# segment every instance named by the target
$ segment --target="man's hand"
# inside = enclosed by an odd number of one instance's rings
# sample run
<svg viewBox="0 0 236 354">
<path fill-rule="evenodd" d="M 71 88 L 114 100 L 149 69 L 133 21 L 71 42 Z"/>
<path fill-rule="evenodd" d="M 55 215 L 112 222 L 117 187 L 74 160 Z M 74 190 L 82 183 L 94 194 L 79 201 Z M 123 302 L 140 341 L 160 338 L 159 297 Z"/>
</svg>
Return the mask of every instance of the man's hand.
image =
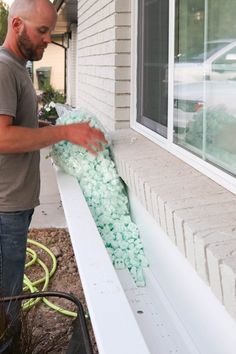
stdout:
<svg viewBox="0 0 236 354">
<path fill-rule="evenodd" d="M 90 127 L 89 123 L 80 123 L 64 125 L 46 126 L 40 128 L 31 128 L 15 126 L 12 123 L 13 118 L 9 116 L 0 115 L 0 153 L 18 153 L 34 151 L 59 142 L 65 140 L 69 141 L 74 144 L 81 145 L 90 152 L 95 155 L 104 149 L 104 144 L 107 144 L 104 134 L 98 129 Z"/>
<path fill-rule="evenodd" d="M 83 146 L 84 148 L 90 152 L 96 156 L 98 152 L 103 150 L 104 148 L 103 144 L 107 144 L 107 142 L 105 138 L 103 133 L 98 129 L 90 127 L 89 123 L 77 123 L 75 124 L 70 124 L 66 126 L 65 126 L 67 131 L 66 134 L 67 134 L 66 139 L 72 143 Z"/>
</svg>

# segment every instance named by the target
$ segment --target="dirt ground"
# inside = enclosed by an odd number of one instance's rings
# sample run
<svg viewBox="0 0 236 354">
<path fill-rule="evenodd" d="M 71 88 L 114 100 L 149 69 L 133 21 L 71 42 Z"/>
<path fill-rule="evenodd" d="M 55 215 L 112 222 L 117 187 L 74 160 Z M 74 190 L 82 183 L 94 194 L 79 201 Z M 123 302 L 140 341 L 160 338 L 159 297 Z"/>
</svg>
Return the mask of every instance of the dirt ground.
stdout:
<svg viewBox="0 0 236 354">
<path fill-rule="evenodd" d="M 50 280 L 48 290 L 59 291 L 75 294 L 82 303 L 85 313 L 88 314 L 85 300 L 71 244 L 68 232 L 64 229 L 31 229 L 29 233 L 29 239 L 35 240 L 41 243 L 50 249 L 56 257 L 57 261 L 57 269 L 55 274 Z M 73 318 L 66 316 L 54 311 L 41 302 L 33 308 L 28 315 L 30 323 L 27 327 L 34 328 L 32 337 L 40 342 L 32 353 L 34 354 L 38 353 L 42 354 L 46 353 L 55 354 L 59 354 L 66 353 L 67 346 L 72 332 L 72 326 Z M 40 279 L 44 273 L 40 266 L 31 266 L 26 270 L 26 274 L 33 280 Z M 76 306 L 71 302 L 63 299 L 51 298 L 50 300 L 59 305 L 69 310 L 76 311 Z M 29 245 L 30 248 L 35 249 L 38 255 L 47 265 L 51 270 L 51 259 L 45 252 L 32 245 Z M 98 353 L 90 321 L 88 318 L 87 323 L 93 348 L 94 354 Z M 40 291 L 43 285 L 38 285 Z M 38 340 L 37 337 L 43 339 Z M 52 348 L 50 349 L 50 341 Z"/>
</svg>

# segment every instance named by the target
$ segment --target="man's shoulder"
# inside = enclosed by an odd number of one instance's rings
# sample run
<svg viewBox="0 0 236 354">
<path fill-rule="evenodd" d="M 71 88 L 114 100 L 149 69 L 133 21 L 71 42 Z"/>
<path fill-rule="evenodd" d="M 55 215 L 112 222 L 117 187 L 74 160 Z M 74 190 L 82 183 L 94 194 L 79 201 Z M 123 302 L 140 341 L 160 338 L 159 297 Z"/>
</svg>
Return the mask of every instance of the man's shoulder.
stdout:
<svg viewBox="0 0 236 354">
<path fill-rule="evenodd" d="M 14 73 L 15 72 L 14 68 L 14 64 L 9 61 L 5 57 L 1 55 L 1 51 L 0 54 L 0 71 L 1 79 L 2 81 L 5 76 L 5 78 L 9 77 L 13 77 L 15 76 Z"/>
<path fill-rule="evenodd" d="M 2 65 L 10 67 L 10 69 L 15 68 L 17 70 L 22 69 L 20 70 L 24 69 L 24 68 L 14 56 L 10 54 L 10 52 L 5 49 L 6 48 L 0 47 L 0 62 Z"/>
<path fill-rule="evenodd" d="M 0 64 L 6 66 L 4 67 L 8 66 L 12 66 L 13 64 L 13 62 L 11 58 L 7 55 L 6 54 L 3 49 L 0 49 Z"/>
</svg>

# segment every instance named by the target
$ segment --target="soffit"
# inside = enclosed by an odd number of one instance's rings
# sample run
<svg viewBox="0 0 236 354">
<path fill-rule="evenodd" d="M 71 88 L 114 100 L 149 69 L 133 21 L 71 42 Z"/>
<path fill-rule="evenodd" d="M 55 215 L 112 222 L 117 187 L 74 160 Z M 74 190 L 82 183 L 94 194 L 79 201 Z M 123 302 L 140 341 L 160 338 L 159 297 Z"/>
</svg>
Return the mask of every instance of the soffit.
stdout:
<svg viewBox="0 0 236 354">
<path fill-rule="evenodd" d="M 74 23 L 77 23 L 77 0 L 54 0 L 53 4 L 56 8 L 58 14 L 58 18 L 56 26 L 54 32 L 53 30 L 53 34 L 62 34 L 70 31 L 70 25 Z"/>
</svg>

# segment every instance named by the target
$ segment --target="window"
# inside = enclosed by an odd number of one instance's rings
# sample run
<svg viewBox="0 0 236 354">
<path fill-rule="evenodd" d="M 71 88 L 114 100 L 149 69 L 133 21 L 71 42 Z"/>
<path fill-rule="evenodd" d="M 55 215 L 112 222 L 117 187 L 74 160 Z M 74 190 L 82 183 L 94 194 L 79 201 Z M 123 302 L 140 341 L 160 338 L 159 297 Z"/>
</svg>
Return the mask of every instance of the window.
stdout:
<svg viewBox="0 0 236 354">
<path fill-rule="evenodd" d="M 235 22 L 236 4 L 235 0 L 176 0 L 173 18 L 169 18 L 168 4 L 174 2 L 163 0 L 140 0 L 138 12 L 138 66 L 137 70 L 138 80 L 138 111 L 137 120 L 140 124 L 165 137 L 173 143 L 173 149 L 179 147 L 207 162 L 234 176 L 236 175 L 236 66 L 236 37 Z M 168 58 L 169 22 L 175 23 L 174 38 L 174 58 Z M 174 62 L 173 75 L 173 83 L 168 80 L 168 61 Z M 168 97 L 168 82 L 173 86 L 173 97 Z M 168 117 L 168 104 L 173 106 L 173 117 Z M 167 136 L 167 127 L 173 123 L 173 129 L 168 129 L 173 136 Z"/>
<path fill-rule="evenodd" d="M 233 174 L 236 174 L 236 162 L 235 155 L 236 151 L 234 142 L 236 134 L 236 107 L 235 103 L 236 85 L 236 42 L 235 19 L 233 14 L 236 10 L 236 1 L 207 0 L 178 0 L 176 4 L 175 20 L 176 25 L 175 32 L 175 45 L 176 51 L 175 55 L 174 88 L 174 142 L 205 160 L 222 168 Z"/>
<path fill-rule="evenodd" d="M 140 43 L 138 59 L 139 84 L 138 117 L 138 122 L 165 137 L 167 137 L 167 126 L 168 88 L 168 1 L 164 0 L 141 0 L 139 3 L 140 14 L 139 12 L 139 35 L 138 42 Z"/>
</svg>

